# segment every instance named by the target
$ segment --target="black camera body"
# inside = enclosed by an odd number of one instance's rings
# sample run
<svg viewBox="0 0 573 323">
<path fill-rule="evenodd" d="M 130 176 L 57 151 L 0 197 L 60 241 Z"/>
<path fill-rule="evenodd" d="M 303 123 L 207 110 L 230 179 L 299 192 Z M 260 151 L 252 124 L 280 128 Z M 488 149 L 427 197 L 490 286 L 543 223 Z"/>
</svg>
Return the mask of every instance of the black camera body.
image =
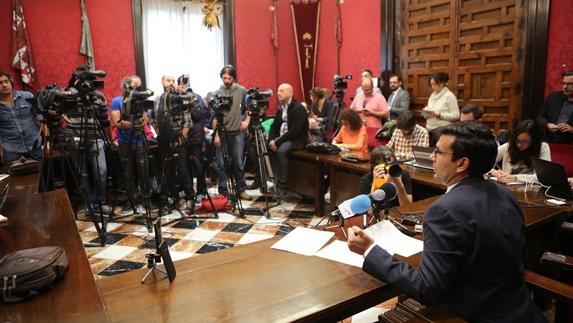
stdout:
<svg viewBox="0 0 573 323">
<path fill-rule="evenodd" d="M 137 87 L 132 89 L 128 89 L 124 94 L 123 99 L 122 120 L 129 120 L 133 125 L 134 130 L 138 130 L 142 128 L 143 115 L 146 111 L 154 109 L 154 102 L 147 99 L 153 95 L 153 91 L 146 89 L 142 87 Z"/>
<path fill-rule="evenodd" d="M 333 87 L 335 92 L 340 92 L 346 89 L 347 89 L 348 85 L 347 81 L 344 80 L 350 80 L 352 79 L 352 75 L 348 74 L 350 75 L 335 75 L 334 78 L 334 82 Z"/>
<path fill-rule="evenodd" d="M 246 103 L 248 108 L 252 115 L 260 115 L 262 109 L 265 109 L 269 107 L 269 99 L 273 94 L 272 89 L 268 89 L 263 92 L 259 91 L 258 87 L 253 87 L 255 88 L 251 88 L 247 91 L 246 98 Z"/>
<path fill-rule="evenodd" d="M 210 101 L 209 102 L 209 107 L 212 109 L 216 116 L 218 116 L 230 111 L 233 103 L 233 97 L 231 96 L 219 96 L 218 94 L 214 94 Z"/>
<path fill-rule="evenodd" d="M 104 81 L 96 79 L 99 77 L 106 77 L 106 72 L 98 70 L 99 71 L 91 71 L 75 71 L 72 76 L 69 86 L 77 89 L 80 95 L 97 90 L 100 90 L 104 88 Z"/>
<path fill-rule="evenodd" d="M 184 112 L 187 112 L 195 103 L 197 99 L 193 93 L 187 93 L 179 94 L 175 89 L 171 89 L 164 93 L 164 98 L 166 106 L 171 110 L 171 114 L 174 118 L 180 118 Z"/>
</svg>

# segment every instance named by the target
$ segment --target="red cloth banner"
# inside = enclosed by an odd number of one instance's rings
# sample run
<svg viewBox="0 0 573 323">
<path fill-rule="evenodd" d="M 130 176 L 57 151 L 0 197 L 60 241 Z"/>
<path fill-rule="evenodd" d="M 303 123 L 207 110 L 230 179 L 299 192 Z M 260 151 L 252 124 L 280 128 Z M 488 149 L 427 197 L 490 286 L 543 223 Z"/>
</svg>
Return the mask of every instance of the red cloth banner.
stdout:
<svg viewBox="0 0 573 323">
<path fill-rule="evenodd" d="M 13 14 L 12 37 L 12 51 L 13 55 L 12 66 L 20 71 L 21 79 L 24 85 L 32 87 L 34 80 L 34 76 L 35 70 L 28 36 L 22 6 L 19 0 L 13 0 Z"/>
<path fill-rule="evenodd" d="M 320 0 L 298 0 L 300 1 L 291 0 L 291 8 L 297 54 L 302 92 L 302 100 L 307 101 L 307 97 L 310 90 L 314 85 L 314 81 L 316 66 L 316 59 L 319 29 L 320 5 Z"/>
</svg>

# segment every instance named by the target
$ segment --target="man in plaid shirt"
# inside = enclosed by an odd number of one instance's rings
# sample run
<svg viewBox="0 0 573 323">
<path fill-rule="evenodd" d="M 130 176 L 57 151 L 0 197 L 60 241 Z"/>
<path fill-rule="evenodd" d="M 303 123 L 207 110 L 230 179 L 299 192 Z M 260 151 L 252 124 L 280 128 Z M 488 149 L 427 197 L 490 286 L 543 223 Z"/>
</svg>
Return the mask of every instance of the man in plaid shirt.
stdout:
<svg viewBox="0 0 573 323">
<path fill-rule="evenodd" d="M 412 146 L 416 146 L 429 147 L 429 133 L 424 127 L 417 125 L 415 115 L 410 111 L 408 110 L 403 112 L 398 116 L 396 129 L 387 145 L 387 147 L 394 149 L 395 156 L 400 160 L 409 159 L 413 158 Z"/>
</svg>

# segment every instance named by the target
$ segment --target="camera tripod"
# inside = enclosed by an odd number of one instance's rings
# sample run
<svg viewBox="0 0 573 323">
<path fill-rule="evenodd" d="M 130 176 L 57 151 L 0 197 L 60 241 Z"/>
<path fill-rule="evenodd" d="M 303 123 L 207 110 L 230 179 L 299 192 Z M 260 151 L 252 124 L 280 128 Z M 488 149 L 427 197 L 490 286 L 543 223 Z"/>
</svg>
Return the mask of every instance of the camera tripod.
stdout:
<svg viewBox="0 0 573 323">
<path fill-rule="evenodd" d="M 103 143 L 104 151 L 109 149 L 109 142 L 107 142 L 104 132 L 96 117 L 92 113 L 91 117 L 96 123 L 95 127 L 98 134 L 98 139 L 88 139 L 86 125 L 89 116 L 86 102 L 84 102 L 80 124 L 80 130 L 78 137 L 66 138 L 60 127 L 54 126 L 50 126 L 50 134 L 47 138 L 47 144 L 44 146 L 42 166 L 40 169 L 41 187 L 45 190 L 50 189 L 54 174 L 54 155 L 48 152 L 48 147 L 54 148 L 57 139 L 58 143 L 63 143 L 63 149 L 61 150 L 62 168 L 62 173 L 64 177 L 64 184 L 66 181 L 66 170 L 68 170 L 82 202 L 86 205 L 87 213 L 97 231 L 101 246 L 105 245 L 107 234 L 107 224 L 105 219 L 102 205 L 99 197 L 107 192 L 101 192 L 100 188 L 102 180 L 99 173 L 100 164 L 99 163 L 100 139 Z M 98 198 L 97 204 L 95 205 L 90 201 L 88 188 L 82 179 L 82 174 L 88 171 L 86 163 L 90 153 L 90 145 L 95 145 L 95 163 L 93 173 L 98 174 L 93 179 L 95 182 L 95 190 L 92 194 Z M 97 210 L 93 207 L 97 205 Z"/>
<path fill-rule="evenodd" d="M 224 116 L 221 114 L 216 114 L 217 124 L 214 130 L 212 141 L 213 146 L 217 135 L 219 135 L 221 145 L 219 149 L 222 156 L 224 169 L 227 179 L 227 188 L 233 207 L 233 211 L 238 211 L 239 217 L 243 218 L 245 214 L 240 197 L 237 180 L 237 175 L 234 168 L 233 159 L 229 152 L 228 142 L 228 134 L 225 126 L 223 122 Z"/>
<path fill-rule="evenodd" d="M 197 193 L 193 188 L 192 178 L 189 172 L 188 161 L 184 138 L 181 132 L 181 120 L 176 119 L 182 116 L 178 116 L 175 120 L 166 121 L 171 123 L 171 132 L 167 146 L 164 144 L 160 144 L 160 154 L 166 158 L 163 158 L 162 169 L 163 176 L 161 185 L 161 189 L 167 197 L 176 185 L 175 183 L 168 183 L 168 177 L 172 177 L 171 180 L 182 178 L 184 183 L 184 189 L 188 194 L 191 193 L 191 197 L 187 196 L 187 199 L 191 199 L 190 215 L 186 215 L 184 211 L 180 210 L 181 217 L 161 224 L 166 225 L 185 218 L 196 218 L 195 211 Z M 163 217 L 163 211 L 166 207 L 171 211 L 169 197 L 161 198 L 162 204 L 159 208 L 159 216 Z M 211 197 L 207 190 L 206 194 L 210 204 L 214 211 L 215 217 L 219 217 Z M 174 170 L 174 176 L 166 176 Z M 179 158 L 183 158 L 184 162 L 182 164 Z M 172 165 L 174 161 L 177 165 Z M 187 183 L 184 181 L 190 181 Z"/>
<path fill-rule="evenodd" d="M 252 128 L 251 140 L 248 141 L 250 142 L 254 139 L 257 157 L 257 167 L 258 171 L 257 174 L 260 185 L 260 189 L 265 201 L 265 209 L 253 209 L 258 213 L 262 213 L 265 217 L 270 218 L 270 208 L 280 205 L 280 198 L 275 205 L 269 206 L 269 193 L 276 193 L 277 182 L 274 177 L 271 165 L 264 135 L 260 124 L 261 122 L 261 116 L 256 116 Z M 269 189 L 267 182 L 269 180 L 273 181 L 273 186 Z M 245 211 L 253 211 L 252 209 L 248 209 Z"/>
<path fill-rule="evenodd" d="M 162 239 L 160 219 L 158 218 L 153 226 L 155 233 L 155 237 L 156 251 L 153 253 L 149 253 L 146 255 L 147 261 L 147 266 L 148 270 L 141 280 L 142 285 L 150 275 L 156 271 L 158 271 L 168 277 L 170 282 L 175 278 L 176 272 L 166 242 Z M 157 267 L 157 264 L 162 262 L 162 259 L 165 267 L 165 271 Z"/>
<path fill-rule="evenodd" d="M 325 127 L 325 134 L 329 133 L 332 134 L 332 138 L 325 138 L 329 143 L 338 131 L 339 126 L 338 122 L 340 113 L 346 106 L 343 100 L 344 96 L 344 90 L 335 89 L 335 99 L 333 102 L 333 111 L 332 118 L 328 122 Z"/>
</svg>

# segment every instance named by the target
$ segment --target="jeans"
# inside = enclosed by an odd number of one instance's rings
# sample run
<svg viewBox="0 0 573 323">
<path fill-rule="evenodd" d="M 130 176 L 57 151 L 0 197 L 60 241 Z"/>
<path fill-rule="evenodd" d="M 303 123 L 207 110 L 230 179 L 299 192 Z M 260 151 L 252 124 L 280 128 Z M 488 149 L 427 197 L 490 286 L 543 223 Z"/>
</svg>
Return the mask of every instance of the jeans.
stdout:
<svg viewBox="0 0 573 323">
<path fill-rule="evenodd" d="M 137 178 L 141 192 L 144 197 L 149 197 L 150 193 L 149 174 L 148 158 L 146 152 L 145 146 L 142 144 L 127 144 L 119 143 L 119 157 L 121 165 L 121 181 L 129 199 L 135 204 L 135 167 L 137 170 Z"/>
<path fill-rule="evenodd" d="M 191 167 L 191 176 L 197 178 L 197 192 L 201 194 L 205 194 L 207 190 L 205 177 L 204 170 L 204 156 L 201 144 L 190 144 L 187 146 L 188 150 L 188 156 L 189 164 Z"/>
<path fill-rule="evenodd" d="M 226 147 L 230 157 L 232 158 L 232 164 L 236 179 L 238 192 L 241 193 L 245 191 L 246 187 L 244 173 L 244 166 L 243 161 L 245 142 L 245 134 L 240 132 L 238 133 L 227 133 Z M 228 187 L 227 180 L 228 180 L 223 159 L 222 149 L 220 147 L 216 152 L 217 161 L 216 166 L 218 174 L 218 189 L 220 194 L 228 194 Z"/>
<path fill-rule="evenodd" d="M 286 141 L 281 144 L 278 148 L 276 152 L 278 161 L 278 184 L 277 182 L 278 189 L 285 189 L 287 181 L 288 175 L 288 160 L 287 156 L 289 151 L 292 150 L 292 141 Z"/>
<path fill-rule="evenodd" d="M 99 139 L 95 140 L 86 141 L 85 150 L 75 147 L 71 149 L 71 157 L 78 173 L 75 173 L 80 176 L 88 202 L 94 204 L 101 203 L 105 205 L 107 185 L 107 169 L 105 149 L 103 140 Z"/>
<path fill-rule="evenodd" d="M 23 153 L 4 151 L 3 154 L 2 163 L 6 163 L 17 160 L 22 156 L 27 157 L 31 157 L 31 158 L 36 160 L 41 161 L 42 157 L 42 152 L 43 154 L 41 147 L 38 146 L 33 149 L 30 153 Z"/>
</svg>

